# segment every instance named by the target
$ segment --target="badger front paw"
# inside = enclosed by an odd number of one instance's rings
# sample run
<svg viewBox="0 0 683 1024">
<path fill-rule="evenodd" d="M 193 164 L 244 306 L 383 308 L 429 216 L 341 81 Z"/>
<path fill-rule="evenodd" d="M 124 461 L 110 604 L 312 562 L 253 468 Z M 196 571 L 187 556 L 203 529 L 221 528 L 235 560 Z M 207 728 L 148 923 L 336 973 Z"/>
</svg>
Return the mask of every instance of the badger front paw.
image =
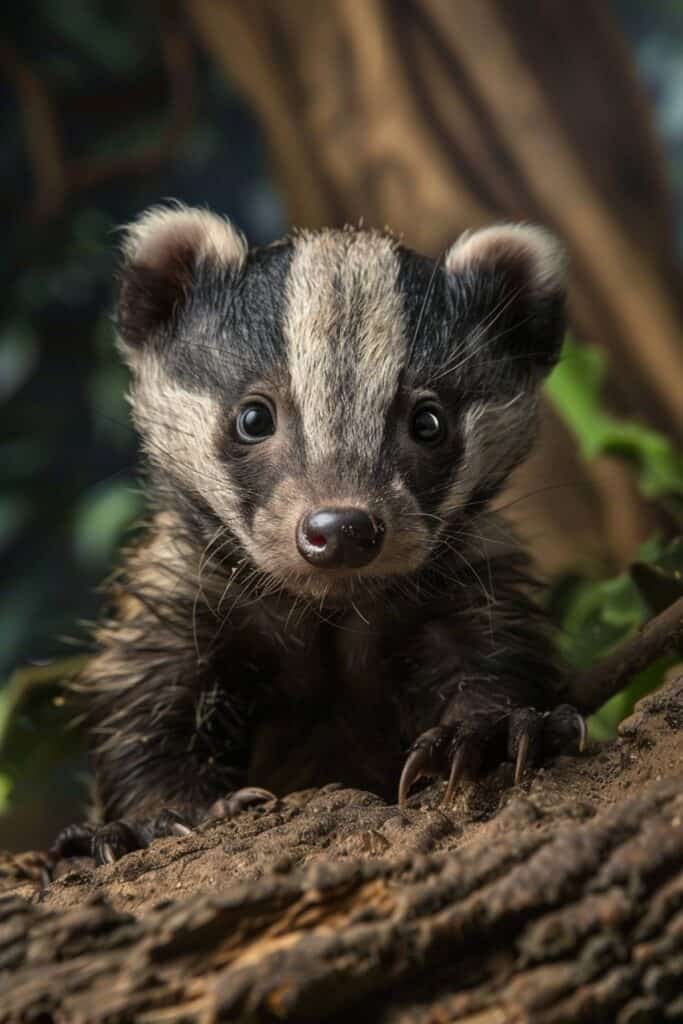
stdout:
<svg viewBox="0 0 683 1024">
<path fill-rule="evenodd" d="M 514 782 L 518 785 L 527 768 L 537 765 L 544 757 L 564 752 L 584 751 L 587 733 L 585 721 L 575 709 L 568 705 L 560 705 L 551 711 L 539 711 L 530 707 L 502 708 L 493 704 L 484 710 L 480 707 L 469 713 L 463 707 L 458 714 L 447 714 L 442 724 L 424 732 L 412 746 L 402 772 L 399 784 L 398 803 L 404 807 L 413 784 L 421 777 L 448 779 L 443 802 L 450 805 L 460 780 L 476 779 L 507 759 L 515 764 Z"/>
<path fill-rule="evenodd" d="M 59 833 L 49 852 L 52 862 L 71 857 L 92 857 L 97 865 L 112 863 L 134 850 L 145 848 L 156 838 L 186 835 L 191 832 L 191 823 L 174 810 L 164 810 L 155 816 L 139 820 L 122 819 L 99 825 L 81 824 L 68 826 Z"/>
</svg>

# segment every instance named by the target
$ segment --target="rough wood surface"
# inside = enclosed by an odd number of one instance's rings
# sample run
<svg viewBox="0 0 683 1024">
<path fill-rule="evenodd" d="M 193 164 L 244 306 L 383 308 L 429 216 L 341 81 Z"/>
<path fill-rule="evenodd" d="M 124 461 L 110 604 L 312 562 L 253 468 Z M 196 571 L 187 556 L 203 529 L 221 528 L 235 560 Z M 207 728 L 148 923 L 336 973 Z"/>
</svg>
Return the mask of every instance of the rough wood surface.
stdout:
<svg viewBox="0 0 683 1024">
<path fill-rule="evenodd" d="M 182 838 L 165 840 L 99 870 L 86 860 L 61 864 L 58 878 L 41 892 L 29 880 L 41 858 L 24 858 L 0 899 L 0 1022 L 174 1022 L 306 1020 L 502 1024 L 523 1022 L 612 1021 L 622 1024 L 683 1019 L 683 676 L 675 674 L 665 688 L 642 702 L 613 745 L 591 748 L 583 758 L 559 758 L 521 789 L 511 790 L 505 769 L 483 787 L 463 791 L 452 809 L 439 807 L 442 785 L 424 790 L 404 813 L 369 794 L 332 787 L 302 793 Z"/>
</svg>

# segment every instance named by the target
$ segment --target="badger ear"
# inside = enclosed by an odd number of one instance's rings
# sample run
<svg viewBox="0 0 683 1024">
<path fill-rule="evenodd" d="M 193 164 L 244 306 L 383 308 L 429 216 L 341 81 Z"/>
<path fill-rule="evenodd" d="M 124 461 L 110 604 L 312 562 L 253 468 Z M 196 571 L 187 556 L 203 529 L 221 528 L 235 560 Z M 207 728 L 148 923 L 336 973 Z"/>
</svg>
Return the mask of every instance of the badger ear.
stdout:
<svg viewBox="0 0 683 1024">
<path fill-rule="evenodd" d="M 177 205 L 168 207 L 154 207 L 125 229 L 118 306 L 118 330 L 125 348 L 137 349 L 151 339 L 158 338 L 173 325 L 177 314 L 187 302 L 192 289 L 202 271 L 207 269 L 219 272 L 238 273 L 245 260 L 247 249 L 243 236 L 226 220 L 208 211 Z"/>
<path fill-rule="evenodd" d="M 537 378 L 548 373 L 557 360 L 565 329 L 565 303 L 567 262 L 565 249 L 556 237 L 543 228 L 524 224 L 500 224 L 463 234 L 446 254 L 445 265 L 463 302 L 466 320 L 474 325 L 470 336 L 479 345 L 489 345 L 495 358 L 508 359 L 508 374 L 514 377 Z"/>
</svg>

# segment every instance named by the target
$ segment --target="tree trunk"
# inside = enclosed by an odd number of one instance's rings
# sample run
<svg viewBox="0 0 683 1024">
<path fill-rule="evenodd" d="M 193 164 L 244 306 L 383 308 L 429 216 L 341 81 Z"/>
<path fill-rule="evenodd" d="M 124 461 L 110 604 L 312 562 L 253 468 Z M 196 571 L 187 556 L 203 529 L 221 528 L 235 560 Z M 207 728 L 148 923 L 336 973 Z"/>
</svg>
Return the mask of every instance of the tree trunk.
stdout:
<svg viewBox="0 0 683 1024">
<path fill-rule="evenodd" d="M 572 258 L 571 307 L 573 323 L 580 338 L 606 346 L 611 356 L 610 397 L 613 406 L 680 437 L 683 429 L 680 277 L 674 243 L 672 203 L 648 107 L 610 11 L 603 4 L 491 0 L 328 0 L 324 3 L 222 0 L 187 0 L 188 11 L 202 40 L 259 115 L 293 222 L 306 225 L 338 225 L 348 221 L 390 227 L 416 248 L 437 254 L 464 229 L 502 218 L 531 219 L 551 226 L 567 241 Z M 549 411 L 541 451 L 507 499 L 541 488 L 543 493 L 516 505 L 513 513 L 538 540 L 535 548 L 545 569 L 556 570 L 589 558 L 625 563 L 654 522 L 622 466 L 605 460 L 588 469 L 581 465 L 563 426 Z M 615 489 L 621 514 L 613 515 Z"/>
<path fill-rule="evenodd" d="M 459 796 L 453 809 L 439 806 L 443 785 L 424 790 L 404 812 L 369 794 L 331 786 L 298 794 L 180 839 L 165 840 L 99 870 L 86 860 L 61 864 L 61 876 L 37 896 L 28 880 L 39 859 L 14 859 L 15 873 L 0 900 L 0 1021 L 102 1022 L 329 1021 L 497 1024 L 681 1020 L 683 1012 L 683 675 L 643 701 L 613 745 L 592 748 L 581 758 L 560 758 L 520 789 L 505 789 L 506 771 Z"/>
</svg>

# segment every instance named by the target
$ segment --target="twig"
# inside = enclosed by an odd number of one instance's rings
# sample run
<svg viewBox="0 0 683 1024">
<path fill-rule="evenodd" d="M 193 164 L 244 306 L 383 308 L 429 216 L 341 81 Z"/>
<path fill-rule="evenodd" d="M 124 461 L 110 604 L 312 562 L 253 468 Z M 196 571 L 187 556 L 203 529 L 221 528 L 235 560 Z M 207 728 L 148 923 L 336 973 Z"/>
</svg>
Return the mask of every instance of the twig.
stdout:
<svg viewBox="0 0 683 1024">
<path fill-rule="evenodd" d="M 625 641 L 614 651 L 585 672 L 576 677 L 571 686 L 573 703 L 583 712 L 592 713 L 618 692 L 639 672 L 661 656 L 683 646 L 683 598 L 679 598 L 671 606 L 644 625 L 636 634 Z"/>
</svg>

